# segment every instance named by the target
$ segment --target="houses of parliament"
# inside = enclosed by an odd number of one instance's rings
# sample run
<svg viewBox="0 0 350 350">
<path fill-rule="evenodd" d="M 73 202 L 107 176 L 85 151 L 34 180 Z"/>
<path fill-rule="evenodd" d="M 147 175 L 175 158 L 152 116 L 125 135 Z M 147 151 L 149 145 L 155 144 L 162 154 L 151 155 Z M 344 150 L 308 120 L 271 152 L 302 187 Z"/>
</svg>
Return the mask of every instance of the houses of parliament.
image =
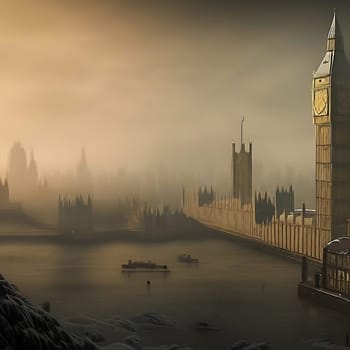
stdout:
<svg viewBox="0 0 350 350">
<path fill-rule="evenodd" d="M 315 175 L 316 197 L 316 210 L 307 210 L 305 206 L 297 211 L 294 207 L 294 190 L 277 190 L 274 198 L 268 198 L 267 194 L 256 194 L 253 202 L 252 179 L 252 147 L 250 143 L 248 153 L 242 141 L 238 153 L 235 143 L 232 148 L 231 194 L 220 198 L 216 195 L 210 203 L 202 204 L 201 191 L 187 192 L 184 207 L 185 214 L 202 223 L 235 235 L 247 236 L 277 248 L 318 260 L 322 259 L 324 246 L 337 237 L 350 236 L 350 65 L 345 55 L 343 35 L 335 13 L 327 36 L 325 52 L 320 64 L 314 72 L 312 78 L 311 100 L 312 106 L 312 119 L 315 126 L 316 160 Z"/>
</svg>

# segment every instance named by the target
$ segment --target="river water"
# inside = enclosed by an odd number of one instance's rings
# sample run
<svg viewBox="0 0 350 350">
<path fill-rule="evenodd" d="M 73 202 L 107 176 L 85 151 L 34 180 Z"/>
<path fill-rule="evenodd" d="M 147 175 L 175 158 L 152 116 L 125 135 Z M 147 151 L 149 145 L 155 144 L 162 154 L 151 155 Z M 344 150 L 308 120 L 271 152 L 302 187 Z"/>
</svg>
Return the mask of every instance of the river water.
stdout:
<svg viewBox="0 0 350 350">
<path fill-rule="evenodd" d="M 114 243 L 90 245 L 73 245 L 53 243 L 29 243 L 9 242 L 0 244 L 0 272 L 35 303 L 50 301 L 52 312 L 60 316 L 68 317 L 86 314 L 101 318 L 116 315 L 128 317 L 144 312 L 160 312 L 176 320 L 185 330 L 197 321 L 208 322 L 222 331 L 209 334 L 187 333 L 186 337 L 176 334 L 184 339 L 186 343 L 200 349 L 220 349 L 238 339 L 244 338 L 253 341 L 268 341 L 274 349 L 310 349 L 306 342 L 313 338 L 327 337 L 338 343 L 344 343 L 345 335 L 350 329 L 350 317 L 299 299 L 296 292 L 300 276 L 300 267 L 296 263 L 235 241 L 220 239 L 209 239 L 202 241 L 183 241 L 156 244 Z M 128 260 L 152 260 L 169 266 L 171 273 L 142 273 L 126 274 L 120 272 L 120 265 Z M 188 252 L 201 261 L 198 265 L 188 265 L 177 261 L 177 255 Z M 146 283 L 147 279 L 152 282 L 149 288 Z"/>
</svg>

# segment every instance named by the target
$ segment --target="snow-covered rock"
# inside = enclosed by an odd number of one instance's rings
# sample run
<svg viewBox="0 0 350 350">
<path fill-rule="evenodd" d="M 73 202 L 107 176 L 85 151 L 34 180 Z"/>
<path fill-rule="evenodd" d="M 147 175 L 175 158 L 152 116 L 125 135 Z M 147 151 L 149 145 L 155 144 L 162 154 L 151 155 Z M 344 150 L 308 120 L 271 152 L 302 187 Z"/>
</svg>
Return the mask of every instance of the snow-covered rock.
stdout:
<svg viewBox="0 0 350 350">
<path fill-rule="evenodd" d="M 263 342 L 259 343 L 254 343 L 249 345 L 245 347 L 244 346 L 242 350 L 270 350 L 270 348 L 267 343 Z"/>
<path fill-rule="evenodd" d="M 180 346 L 176 344 L 171 344 L 173 345 L 162 345 L 158 347 L 145 347 L 144 350 L 193 350 L 192 348 Z"/>
<path fill-rule="evenodd" d="M 104 320 L 94 318 L 90 316 L 81 316 L 59 321 L 51 314 L 39 306 L 33 304 L 19 292 L 17 288 L 8 282 L 0 274 L 0 350 L 11 350 L 135 350 L 194 350 L 191 348 L 175 344 L 155 346 L 145 346 L 139 336 L 145 331 L 151 330 L 155 338 L 167 327 L 167 331 L 174 334 L 169 342 L 174 341 L 184 342 L 180 338 L 174 321 L 165 315 L 151 312 L 139 315 L 129 320 L 116 316 Z M 270 349 L 266 343 L 256 343 L 252 344 L 245 341 L 240 341 L 231 345 L 227 350 L 265 350 Z M 341 350 L 346 348 L 337 346 L 328 342 L 314 341 L 311 346 L 320 349 Z"/>
<path fill-rule="evenodd" d="M 158 326 L 174 327 L 175 326 L 175 322 L 168 317 L 164 315 L 157 313 L 149 312 L 151 313 L 145 313 L 134 317 L 132 320 L 134 323 Z"/>
<path fill-rule="evenodd" d="M 142 346 L 140 337 L 135 334 L 133 334 L 126 337 L 123 342 L 129 345 L 135 349 L 136 350 L 142 350 L 143 348 Z"/>
<path fill-rule="evenodd" d="M 243 349 L 247 346 L 251 344 L 248 341 L 244 340 L 240 340 L 236 342 L 230 346 L 227 350 L 239 350 Z"/>
<path fill-rule="evenodd" d="M 326 340 L 322 340 L 318 341 L 315 341 L 311 343 L 313 349 L 332 350 L 349 350 L 349 346 L 342 345 L 336 344 Z"/>
<path fill-rule="evenodd" d="M 86 337 L 79 337 L 66 331 L 63 325 L 41 307 L 34 305 L 21 294 L 15 286 L 11 284 L 0 274 L 0 349 L 15 350 L 19 349 L 34 350 L 98 350 L 98 347 Z"/>
<path fill-rule="evenodd" d="M 103 347 L 102 346 L 102 350 L 135 350 L 134 348 L 124 343 L 113 343 Z"/>
<path fill-rule="evenodd" d="M 244 340 L 240 340 L 236 342 L 229 347 L 228 350 L 269 350 L 270 348 L 267 343 L 263 342 L 257 343 L 249 343 L 248 341 Z"/>
<path fill-rule="evenodd" d="M 137 325 L 133 322 L 129 320 L 120 318 L 120 317 L 115 316 L 109 320 L 108 321 L 116 327 L 119 327 L 131 332 L 136 332 L 137 330 Z"/>
</svg>

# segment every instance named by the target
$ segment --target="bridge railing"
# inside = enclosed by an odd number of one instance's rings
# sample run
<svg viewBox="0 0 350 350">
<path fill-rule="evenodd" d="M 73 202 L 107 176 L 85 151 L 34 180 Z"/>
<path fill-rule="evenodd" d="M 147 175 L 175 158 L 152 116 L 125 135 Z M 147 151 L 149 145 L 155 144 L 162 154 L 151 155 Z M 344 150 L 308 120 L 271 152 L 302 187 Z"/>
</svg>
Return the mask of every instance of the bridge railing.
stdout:
<svg viewBox="0 0 350 350">
<path fill-rule="evenodd" d="M 328 237 L 320 232 L 315 226 L 284 222 L 273 219 L 270 223 L 264 224 L 257 224 L 255 221 L 255 215 L 251 205 L 239 207 L 236 203 L 214 203 L 213 205 L 199 206 L 194 204 L 183 207 L 185 214 L 202 223 L 233 234 L 237 234 L 260 241 L 265 244 L 299 255 L 303 255 L 316 260 L 322 260 L 323 248 L 328 243 Z"/>
</svg>

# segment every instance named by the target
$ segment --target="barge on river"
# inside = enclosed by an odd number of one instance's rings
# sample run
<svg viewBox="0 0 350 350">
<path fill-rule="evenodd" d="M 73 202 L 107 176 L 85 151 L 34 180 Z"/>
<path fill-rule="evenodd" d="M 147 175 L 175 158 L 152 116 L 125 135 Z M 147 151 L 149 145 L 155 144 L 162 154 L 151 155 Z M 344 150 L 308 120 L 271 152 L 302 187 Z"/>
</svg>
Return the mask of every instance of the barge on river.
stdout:
<svg viewBox="0 0 350 350">
<path fill-rule="evenodd" d="M 159 265 L 151 261 L 143 262 L 145 261 L 135 261 L 129 260 L 127 264 L 123 264 L 122 263 L 121 268 L 123 272 L 167 272 L 171 271 L 169 270 L 167 265 Z"/>
</svg>

